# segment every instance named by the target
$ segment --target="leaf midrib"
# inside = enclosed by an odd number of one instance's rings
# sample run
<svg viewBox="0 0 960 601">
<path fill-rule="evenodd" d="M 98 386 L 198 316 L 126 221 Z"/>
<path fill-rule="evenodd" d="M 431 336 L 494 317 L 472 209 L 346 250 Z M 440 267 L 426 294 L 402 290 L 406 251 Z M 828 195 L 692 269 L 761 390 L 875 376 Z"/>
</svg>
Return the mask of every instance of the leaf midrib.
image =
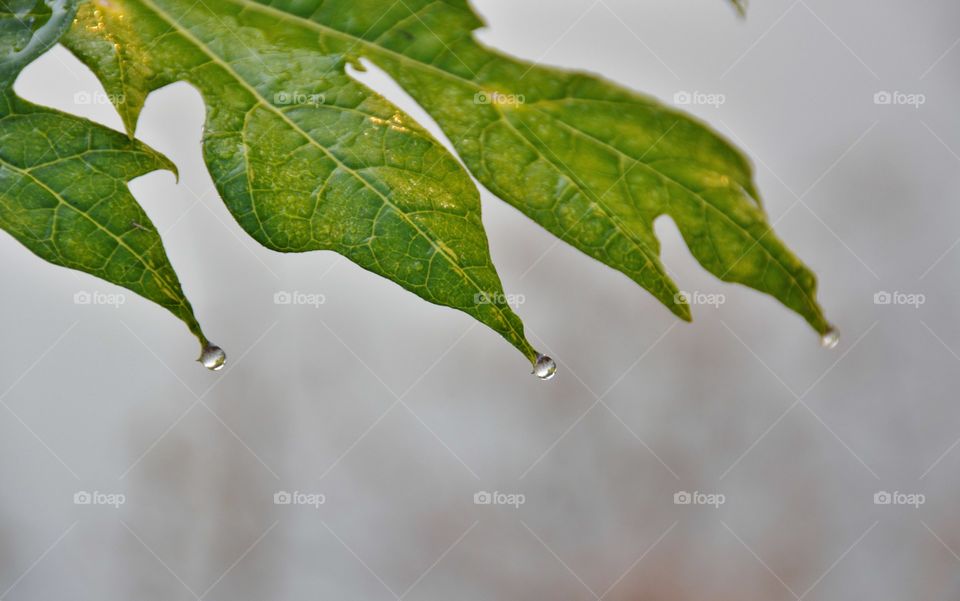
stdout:
<svg viewBox="0 0 960 601">
<path fill-rule="evenodd" d="M 758 237 L 732 219 L 729 215 L 707 200 L 703 195 L 664 173 L 651 164 L 631 157 L 617 147 L 565 122 L 546 112 L 538 111 L 539 113 L 547 116 L 563 127 L 567 128 L 571 133 L 610 149 L 622 157 L 634 160 L 636 165 L 641 165 L 660 176 L 666 181 L 676 185 L 696 198 L 707 207 L 714 211 L 753 241 L 753 246 L 748 251 L 758 247 L 763 249 L 765 255 L 780 267 L 789 278 L 793 286 L 800 290 L 802 296 L 810 308 L 815 310 L 815 305 L 812 300 L 788 267 L 768 249 L 762 240 L 773 228 L 769 226 L 762 236 Z"/>
<path fill-rule="evenodd" d="M 120 246 L 124 248 L 144 266 L 149 273 L 153 274 L 166 294 L 180 306 L 185 305 L 169 287 L 164 277 L 151 265 L 146 261 L 144 256 L 127 244 L 122 237 L 117 235 L 92 218 L 89 214 L 70 203 L 60 194 L 54 190 L 28 170 L 23 169 L 0 157 L 0 164 L 29 179 L 46 191 L 62 205 L 72 209 L 110 237 Z M 54 227 L 56 223 L 56 218 L 54 214 Z"/>
</svg>

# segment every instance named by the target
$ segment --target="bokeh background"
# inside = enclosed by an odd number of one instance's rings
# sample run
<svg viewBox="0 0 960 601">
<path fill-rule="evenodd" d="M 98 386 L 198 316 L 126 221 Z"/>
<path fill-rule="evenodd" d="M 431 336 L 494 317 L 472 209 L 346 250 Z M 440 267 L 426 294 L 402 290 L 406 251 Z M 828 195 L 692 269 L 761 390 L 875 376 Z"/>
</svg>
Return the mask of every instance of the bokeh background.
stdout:
<svg viewBox="0 0 960 601">
<path fill-rule="evenodd" d="M 0 328 L 0 599 L 497 599 L 956 599 L 960 593 L 960 406 L 957 402 L 960 288 L 960 155 L 960 4 L 951 0 L 891 1 L 757 0 L 743 21 L 721 0 L 474 0 L 489 25 L 480 39 L 529 60 L 591 70 L 672 103 L 678 92 L 722 95 L 723 103 L 686 106 L 749 151 L 771 219 L 785 242 L 819 274 L 821 303 L 844 335 L 838 349 L 825 351 L 803 321 L 766 296 L 716 281 L 694 262 L 669 219 L 657 223 L 666 263 L 684 291 L 724 295 L 722 306 L 695 306 L 695 324 L 680 324 L 643 289 L 555 239 L 484 190 L 484 220 L 506 292 L 522 296 L 521 314 L 536 345 L 561 361 L 559 376 L 545 384 L 502 339 L 459 313 L 431 305 L 330 253 L 279 255 L 261 248 L 241 231 L 219 200 L 199 155 L 203 105 L 196 90 L 178 83 L 150 96 L 137 135 L 178 163 L 181 178 L 154 172 L 130 186 L 156 224 L 207 333 L 231 354 L 228 369 L 212 374 L 195 364 L 195 341 L 175 318 L 132 294 L 119 306 L 74 304 L 74 294 L 123 292 L 88 276 L 46 265 L 6 235 L 0 236 Z M 24 71 L 16 87 L 22 96 L 121 128 L 111 106 L 82 100 L 103 92 L 92 75 L 60 47 Z M 356 75 L 432 127 L 430 120 L 376 69 Z M 324 295 L 319 307 L 276 305 L 273 295 L 282 291 Z M 79 491 L 125 495 L 121 507 L 74 504 Z M 521 506 L 474 504 L 480 491 L 523 495 Z M 674 504 L 675 493 L 723 494 L 720 506 Z M 923 104 L 875 104 L 882 91 L 922 95 Z M 879 292 L 922 295 L 923 304 L 875 304 Z M 323 505 L 274 504 L 280 490 Z M 917 504 L 875 504 L 883 491 Z"/>
</svg>

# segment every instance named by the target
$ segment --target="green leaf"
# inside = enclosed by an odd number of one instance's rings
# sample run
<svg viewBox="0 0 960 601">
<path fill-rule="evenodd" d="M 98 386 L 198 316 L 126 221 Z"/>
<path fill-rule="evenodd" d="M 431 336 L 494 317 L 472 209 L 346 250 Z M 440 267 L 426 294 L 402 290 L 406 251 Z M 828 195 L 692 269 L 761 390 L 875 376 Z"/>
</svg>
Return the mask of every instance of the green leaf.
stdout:
<svg viewBox="0 0 960 601">
<path fill-rule="evenodd" d="M 264 246 L 284 253 L 334 249 L 368 270 L 388 278 L 429 301 L 462 310 L 501 334 L 534 364 L 539 356 L 523 335 L 523 324 L 508 306 L 489 253 L 477 189 L 455 158 L 400 109 L 346 75 L 347 56 L 327 48 L 310 28 L 280 26 L 273 15 L 244 10 L 242 5 L 221 1 L 199 3 L 158 0 L 107 0 L 83 6 L 65 44 L 100 75 L 109 93 L 124 100 L 123 117 L 131 133 L 146 93 L 175 81 L 186 80 L 199 89 L 208 106 L 203 141 L 204 157 L 223 200 L 242 227 Z"/>
<path fill-rule="evenodd" d="M 91 122 L 27 102 L 12 92 L 15 78 L 28 63 L 52 46 L 70 25 L 76 8 L 70 0 L 5 0 L 0 9 L 0 227 L 40 257 L 52 263 L 85 272 L 124 287 L 159 304 L 181 319 L 205 347 L 208 343 L 164 251 L 158 232 L 127 189 L 128 180 L 158 169 L 175 170 L 172 164 L 154 150 L 121 134 Z"/>
<path fill-rule="evenodd" d="M 694 257 L 715 276 L 768 293 L 805 318 L 821 335 L 831 330 L 816 300 L 816 278 L 774 234 L 761 205 L 748 160 L 727 141 L 695 119 L 596 76 L 539 66 L 502 55 L 477 43 L 472 32 L 483 24 L 465 0 L 209 0 L 97 0 L 82 16 L 64 43 L 97 71 L 113 94 L 141 99 L 144 91 L 184 78 L 199 87 L 210 105 L 204 153 L 223 197 L 239 221 L 262 243 L 283 250 L 335 247 L 363 265 L 407 285 L 410 257 L 398 252 L 394 240 L 418 240 L 405 229 L 404 215 L 421 215 L 424 182 L 432 187 L 433 206 L 446 205 L 479 224 L 474 193 L 453 162 L 407 117 L 345 75 L 344 66 L 365 57 L 388 72 L 436 119 L 473 175 L 488 188 L 560 238 L 638 282 L 682 319 L 690 319 L 690 308 L 662 264 L 652 222 L 663 214 L 674 219 Z M 369 227 L 356 229 L 357 215 L 385 206 L 395 208 L 390 231 L 369 238 Z M 390 246 L 391 270 L 370 261 L 374 253 L 357 253 L 357 239 Z M 449 235 L 440 250 L 445 257 L 471 256 L 486 264 L 485 245 L 460 236 L 457 243 L 475 248 L 472 254 L 454 250 Z M 390 160 L 402 163 L 402 173 L 382 169 Z M 323 98 L 314 106 L 288 101 L 299 98 Z M 433 291 L 417 290 L 424 297 L 439 303 Z M 388 203 L 399 192 L 410 201 Z M 492 267 L 481 266 L 493 286 Z M 502 313 L 503 323 L 513 323 L 512 314 Z M 445 227 L 419 229 L 446 234 Z M 128 109 L 133 120 L 140 105 Z"/>
</svg>

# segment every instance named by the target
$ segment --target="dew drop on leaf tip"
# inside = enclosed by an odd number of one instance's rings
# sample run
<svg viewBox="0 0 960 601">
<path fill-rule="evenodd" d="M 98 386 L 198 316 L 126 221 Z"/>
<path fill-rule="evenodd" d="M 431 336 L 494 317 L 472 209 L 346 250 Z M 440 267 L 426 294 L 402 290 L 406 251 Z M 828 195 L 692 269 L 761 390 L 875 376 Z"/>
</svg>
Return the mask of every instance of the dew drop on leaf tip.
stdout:
<svg viewBox="0 0 960 601">
<path fill-rule="evenodd" d="M 820 340 L 821 346 L 826 349 L 833 349 L 837 347 L 840 341 L 840 333 L 836 328 L 830 327 L 822 336 Z"/>
<path fill-rule="evenodd" d="M 557 366 L 554 360 L 548 356 L 541 354 L 539 354 L 532 373 L 542 380 L 551 380 L 556 374 L 557 370 Z"/>
<path fill-rule="evenodd" d="M 212 371 L 217 371 L 223 368 L 226 363 L 226 353 L 219 347 L 212 344 L 208 344 L 204 348 L 198 361 L 205 367 Z"/>
</svg>

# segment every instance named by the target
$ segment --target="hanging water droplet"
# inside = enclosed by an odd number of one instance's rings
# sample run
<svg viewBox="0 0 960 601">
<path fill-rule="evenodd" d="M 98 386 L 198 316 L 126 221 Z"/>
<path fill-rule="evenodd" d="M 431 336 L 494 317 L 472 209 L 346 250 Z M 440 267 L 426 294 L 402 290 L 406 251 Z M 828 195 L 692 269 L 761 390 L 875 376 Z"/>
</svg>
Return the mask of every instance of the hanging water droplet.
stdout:
<svg viewBox="0 0 960 601">
<path fill-rule="evenodd" d="M 543 380 L 549 380 L 554 377 L 557 371 L 557 366 L 554 360 L 548 356 L 541 354 L 539 354 L 533 369 L 532 373 Z"/>
<path fill-rule="evenodd" d="M 820 342 L 821 346 L 826 349 L 833 349 L 839 344 L 840 338 L 840 333 L 836 328 L 830 327 L 822 336 Z"/>
<path fill-rule="evenodd" d="M 209 343 L 203 350 L 199 359 L 198 360 L 203 366 L 212 371 L 217 371 L 223 368 L 226 363 L 226 353 L 219 347 Z"/>
</svg>

